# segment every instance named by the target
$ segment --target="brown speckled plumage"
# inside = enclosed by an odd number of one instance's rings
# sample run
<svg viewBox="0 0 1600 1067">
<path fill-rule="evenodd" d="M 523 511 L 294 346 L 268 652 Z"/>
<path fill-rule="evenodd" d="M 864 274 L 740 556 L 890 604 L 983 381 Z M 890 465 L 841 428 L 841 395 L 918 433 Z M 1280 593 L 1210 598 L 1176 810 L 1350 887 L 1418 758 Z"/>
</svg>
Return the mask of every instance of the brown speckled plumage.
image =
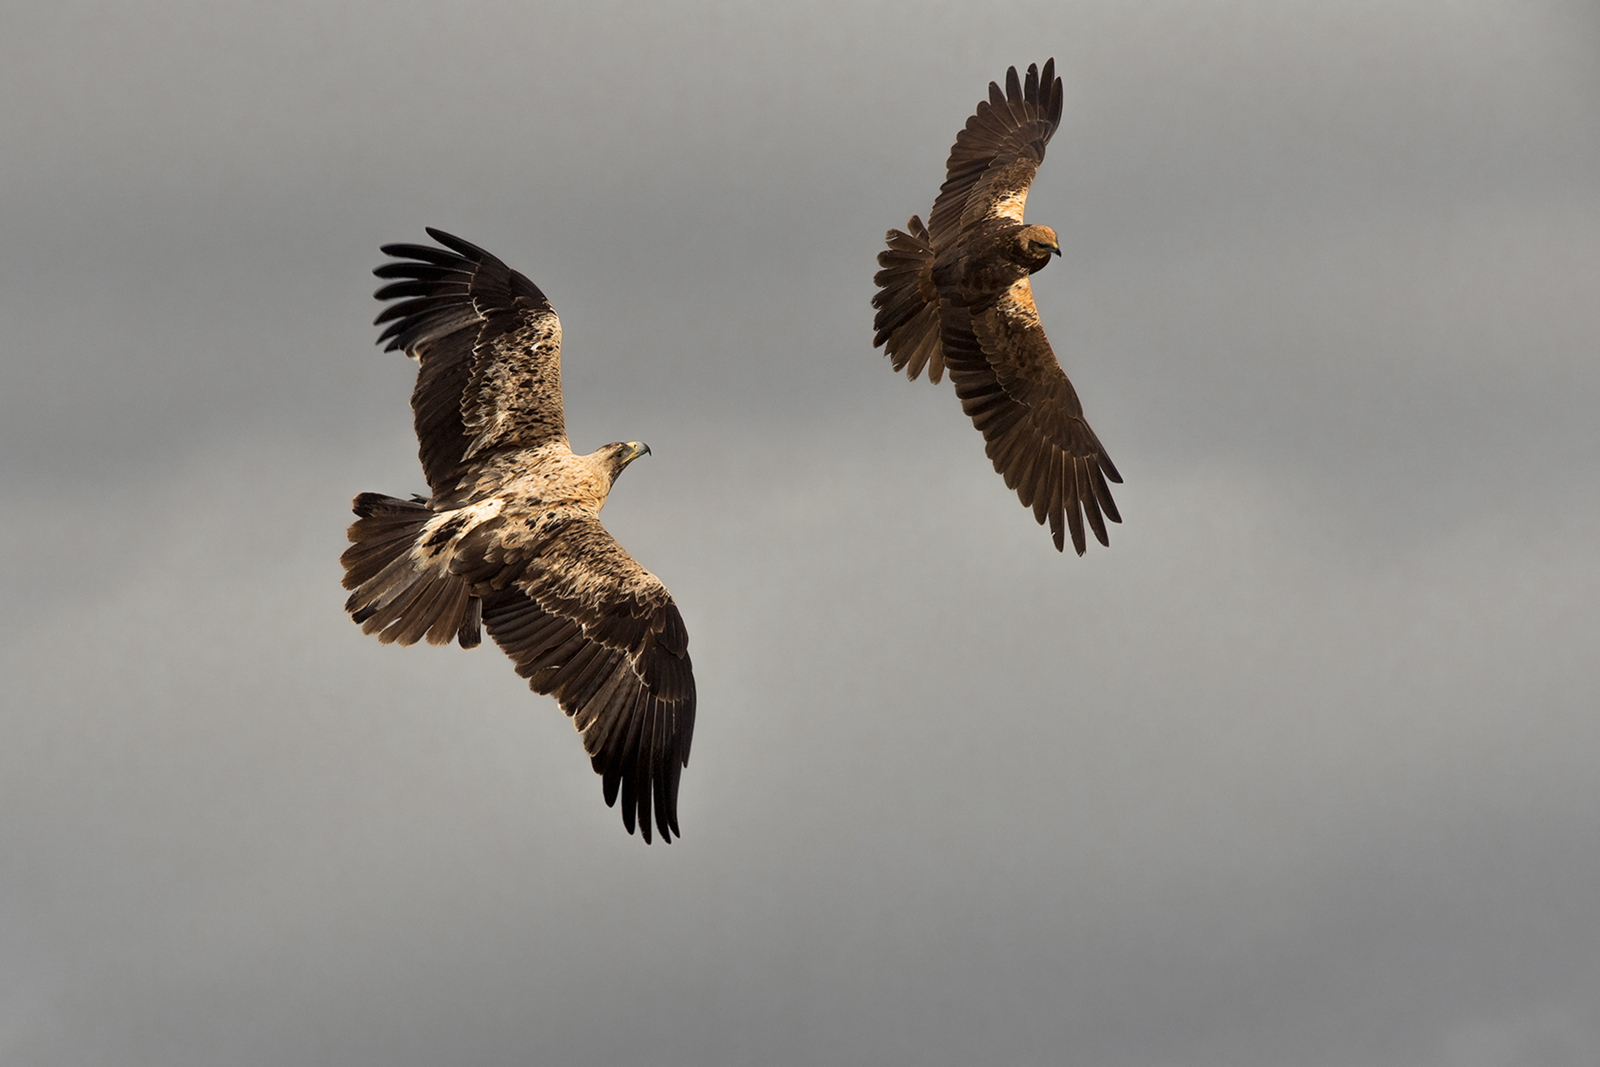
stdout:
<svg viewBox="0 0 1600 1067">
<path fill-rule="evenodd" d="M 687 763 L 695 717 L 695 690 L 682 617 L 666 588 L 608 535 L 597 517 L 618 474 L 649 448 L 637 442 L 608 444 L 590 455 L 572 454 L 565 433 L 560 377 L 561 324 L 544 294 L 525 277 L 470 243 L 430 227 L 441 248 L 404 244 L 381 249 L 395 259 L 374 271 L 390 281 L 375 296 L 393 303 L 376 320 L 389 323 L 379 340 L 419 361 L 413 403 L 420 459 L 433 494 L 406 500 L 370 493 L 358 495 L 344 563 L 349 613 L 382 642 L 478 645 L 484 627 L 537 692 L 554 695 L 579 729 L 610 806 L 621 796 L 624 825 L 651 841 L 653 821 L 665 842 L 679 834 L 676 805 L 680 772 Z"/>
<path fill-rule="evenodd" d="M 1103 546 L 1109 544 L 1105 521 L 1121 522 L 1107 482 L 1122 479 L 1083 416 L 1081 406 L 1042 329 L 1028 278 L 1061 251 L 1052 229 L 1022 223 L 1027 194 L 1063 110 L 1063 88 L 1050 59 L 1041 70 L 1030 64 L 1024 80 L 1010 67 L 1004 91 L 994 82 L 950 150 L 945 179 L 926 224 L 913 215 L 906 231 L 890 230 L 878 262 L 874 347 L 883 346 L 893 366 L 915 380 L 925 369 L 934 384 L 948 371 L 964 410 L 983 434 L 993 466 L 1041 524 L 1048 521 L 1056 548 L 1062 550 L 1067 529 L 1078 554 L 1086 552 L 1085 520 Z"/>
</svg>

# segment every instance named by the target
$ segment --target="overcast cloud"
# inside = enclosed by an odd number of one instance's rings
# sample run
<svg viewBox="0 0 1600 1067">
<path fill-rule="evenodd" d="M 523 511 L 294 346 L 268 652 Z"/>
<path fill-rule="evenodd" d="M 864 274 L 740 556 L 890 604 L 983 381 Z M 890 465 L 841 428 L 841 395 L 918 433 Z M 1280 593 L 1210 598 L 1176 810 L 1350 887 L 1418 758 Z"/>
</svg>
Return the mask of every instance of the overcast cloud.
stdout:
<svg viewBox="0 0 1600 1067">
<path fill-rule="evenodd" d="M 1586 1067 L 1600 1061 L 1600 545 L 1600 11 L 1588 2 L 840 4 L 56 3 L 0 11 L 0 596 L 0 1061 L 34 1065 L 828 1064 L 1169 1067 Z M 427 224 L 480 243 L 543 286 L 563 318 L 568 423 L 576 449 L 639 438 L 654 449 L 617 484 L 606 525 L 676 596 L 691 632 L 701 711 L 671 847 L 627 836 L 554 701 L 531 694 L 497 650 L 380 647 L 343 615 L 338 559 L 354 493 L 421 490 L 408 408 L 413 365 L 372 346 L 377 245 L 420 239 Z M 949 144 L 991 78 L 1054 55 L 1066 82 L 1067 113 L 1029 200 L 1029 219 L 1056 227 L 1067 255 L 1034 280 L 1045 325 L 1125 483 L 1111 548 L 1063 558 L 995 474 L 949 388 L 905 383 L 871 347 L 871 279 L 884 230 L 930 208 Z"/>
</svg>

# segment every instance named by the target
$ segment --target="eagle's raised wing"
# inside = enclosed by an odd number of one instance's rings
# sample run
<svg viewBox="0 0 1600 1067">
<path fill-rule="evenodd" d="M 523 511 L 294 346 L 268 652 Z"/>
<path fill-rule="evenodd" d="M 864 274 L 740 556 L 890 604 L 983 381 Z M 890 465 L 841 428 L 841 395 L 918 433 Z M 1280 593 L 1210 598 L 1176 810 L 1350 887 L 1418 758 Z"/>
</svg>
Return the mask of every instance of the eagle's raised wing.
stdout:
<svg viewBox="0 0 1600 1067">
<path fill-rule="evenodd" d="M 989 101 L 981 101 L 952 146 L 947 163 L 947 175 L 927 221 L 933 248 L 941 251 L 953 242 L 963 229 L 986 218 L 1005 217 L 1021 223 L 1027 193 L 1063 112 L 1064 94 L 1061 79 L 1055 75 L 1054 59 L 1047 60 L 1042 71 L 1030 63 L 1025 81 L 1019 80 L 1015 66 L 1007 69 L 1005 93 L 991 81 Z"/>
<path fill-rule="evenodd" d="M 560 322 L 546 297 L 529 279 L 475 245 L 431 227 L 426 231 L 446 249 L 408 244 L 384 245 L 381 251 L 397 259 L 373 270 L 380 278 L 399 279 L 376 291 L 378 300 L 406 298 L 385 308 L 374 322 L 389 324 L 378 340 L 389 350 L 402 349 L 421 364 L 412 399 L 421 463 L 436 500 L 447 498 L 457 489 L 474 456 L 506 447 L 532 447 L 565 435 L 560 376 Z"/>
<path fill-rule="evenodd" d="M 940 310 L 944 362 L 964 410 L 986 439 L 986 452 L 997 471 L 1042 524 L 1048 519 L 1056 548 L 1063 549 L 1063 518 L 1079 556 L 1086 551 L 1084 517 L 1102 545 L 1109 544 L 1104 520 L 1121 521 L 1106 480 L 1122 480 L 1084 416 L 1076 392 L 1055 357 L 1039 320 L 1027 278 L 1021 279 L 987 309 L 969 310 L 943 300 Z"/>
<path fill-rule="evenodd" d="M 497 518 L 482 524 L 461 540 L 450 569 L 471 583 L 488 582 L 495 588 L 483 598 L 483 625 L 536 692 L 554 695 L 579 730 L 595 771 L 602 775 L 606 803 L 614 806 L 620 793 L 624 823 L 631 833 L 637 823 L 644 840 L 650 841 L 652 816 L 665 841 L 679 833 L 676 807 L 680 773 L 687 764 L 694 725 L 696 697 L 686 629 L 673 599 L 659 580 L 641 566 L 606 532 L 594 515 L 554 509 L 531 521 Z"/>
</svg>

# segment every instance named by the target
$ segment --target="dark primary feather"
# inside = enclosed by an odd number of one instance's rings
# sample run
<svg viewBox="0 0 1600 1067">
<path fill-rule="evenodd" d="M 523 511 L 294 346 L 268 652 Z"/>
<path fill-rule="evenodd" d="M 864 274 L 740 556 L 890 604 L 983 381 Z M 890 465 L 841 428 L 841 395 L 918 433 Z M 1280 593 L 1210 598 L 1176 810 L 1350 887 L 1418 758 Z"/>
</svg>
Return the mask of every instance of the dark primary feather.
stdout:
<svg viewBox="0 0 1600 1067">
<path fill-rule="evenodd" d="M 378 339 L 389 350 L 402 349 L 421 363 L 412 401 L 423 469 L 436 497 L 445 497 L 457 490 L 469 458 L 499 448 L 532 446 L 565 434 L 560 387 L 560 325 L 552 306 L 536 285 L 482 248 L 431 227 L 426 231 L 446 249 L 410 244 L 387 244 L 381 250 L 396 260 L 377 267 L 373 274 L 392 281 L 374 294 L 381 300 L 396 300 L 374 322 L 388 325 Z"/>
</svg>

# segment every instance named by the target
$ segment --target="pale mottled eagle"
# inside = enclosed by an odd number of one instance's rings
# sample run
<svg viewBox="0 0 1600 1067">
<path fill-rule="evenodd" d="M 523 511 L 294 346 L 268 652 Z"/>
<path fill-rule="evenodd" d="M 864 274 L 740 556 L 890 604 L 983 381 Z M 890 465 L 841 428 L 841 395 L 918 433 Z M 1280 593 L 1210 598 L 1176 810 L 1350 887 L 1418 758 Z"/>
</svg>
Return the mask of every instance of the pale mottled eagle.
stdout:
<svg viewBox="0 0 1600 1067">
<path fill-rule="evenodd" d="M 574 455 L 566 437 L 560 379 L 561 326 L 541 289 L 490 253 L 431 227 L 426 232 L 445 248 L 398 244 L 381 248 L 392 260 L 373 272 L 392 281 L 375 292 L 378 300 L 395 300 L 377 318 L 387 350 L 400 349 L 420 364 L 412 401 L 421 462 L 432 494 L 405 500 L 368 492 L 355 497 L 349 549 L 342 555 L 348 612 L 382 642 L 479 645 L 484 627 L 536 692 L 554 695 L 581 734 L 610 806 L 621 796 L 624 826 L 650 842 L 652 814 L 665 842 L 678 834 L 677 797 L 681 770 L 688 762 L 696 698 L 685 625 L 662 581 L 639 565 L 602 527 L 598 515 L 618 474 L 649 448 L 640 442 L 611 443 L 588 455 Z"/>
<path fill-rule="evenodd" d="M 1063 89 L 1051 59 L 1040 69 L 1030 64 L 1024 80 L 1010 67 L 1004 93 L 994 82 L 950 150 L 944 182 L 925 226 L 913 215 L 906 231 L 888 230 L 888 249 L 878 256 L 874 347 L 884 346 L 894 368 L 915 380 L 926 367 L 930 382 L 938 383 L 947 369 L 964 410 L 986 439 L 986 452 L 994 466 L 1042 525 L 1048 518 L 1056 549 L 1063 550 L 1065 524 L 1079 556 L 1086 552 L 1085 518 L 1102 545 L 1109 545 L 1105 521 L 1121 522 L 1106 480 L 1123 480 L 1083 416 L 1080 401 L 1045 338 L 1028 279 L 1061 251 L 1053 229 L 1022 223 L 1026 196 L 1062 113 Z"/>
</svg>

